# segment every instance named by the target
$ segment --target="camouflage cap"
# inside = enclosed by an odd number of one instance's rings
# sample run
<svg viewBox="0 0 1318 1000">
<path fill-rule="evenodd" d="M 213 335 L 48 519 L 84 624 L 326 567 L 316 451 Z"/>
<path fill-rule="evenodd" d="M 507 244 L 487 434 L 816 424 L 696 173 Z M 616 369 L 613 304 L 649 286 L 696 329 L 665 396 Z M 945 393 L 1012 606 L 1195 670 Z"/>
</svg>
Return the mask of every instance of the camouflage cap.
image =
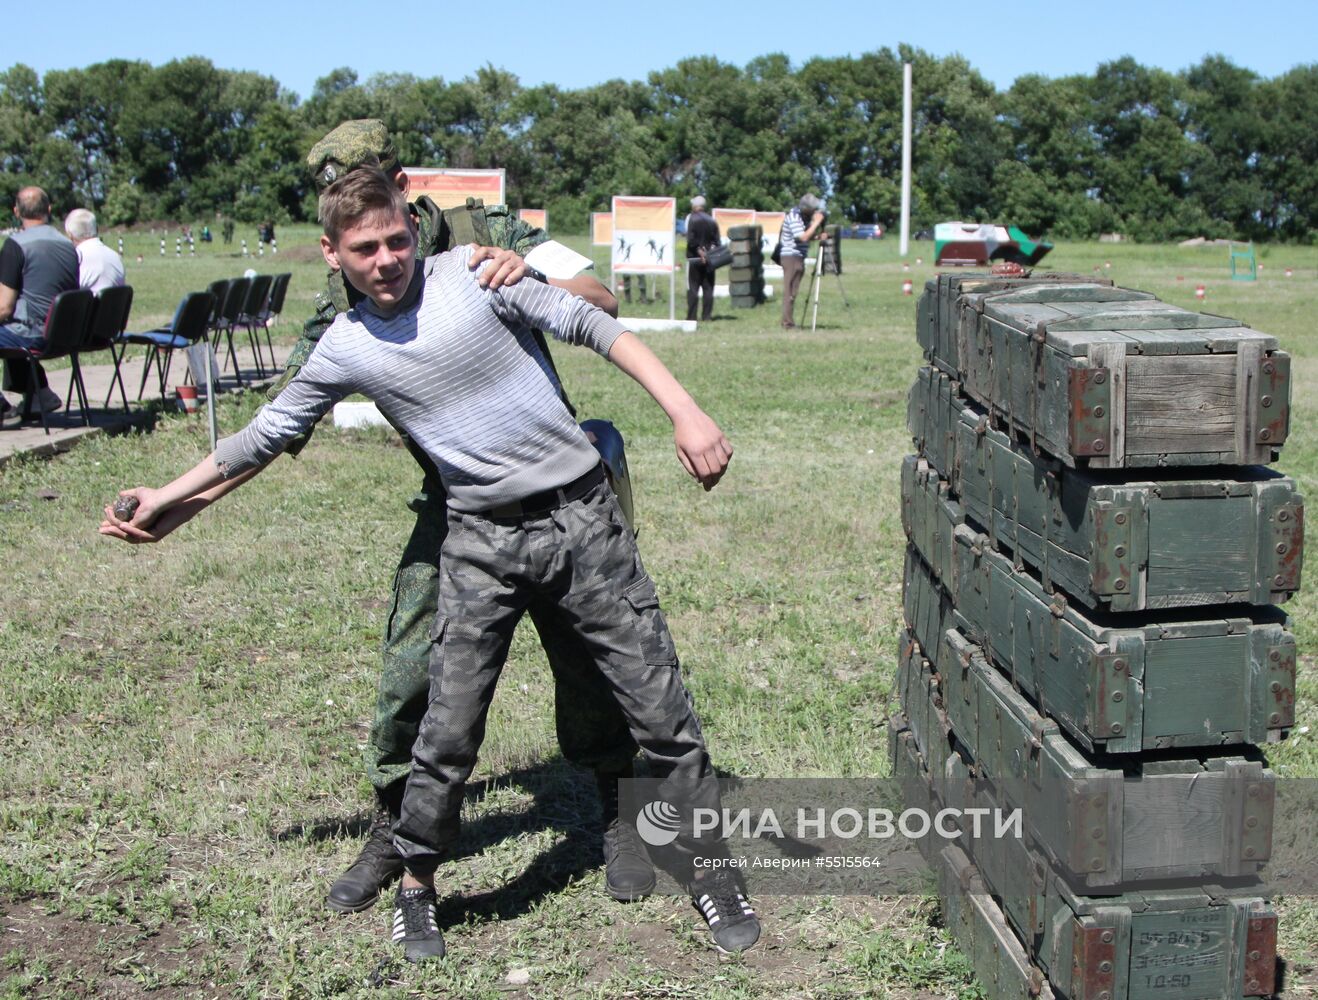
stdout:
<svg viewBox="0 0 1318 1000">
<path fill-rule="evenodd" d="M 312 147 L 307 157 L 307 164 L 318 190 L 322 192 L 337 179 L 362 166 L 378 167 L 388 173 L 399 166 L 397 151 L 387 128 L 382 121 L 375 119 L 362 119 L 344 122 L 331 131 Z"/>
</svg>

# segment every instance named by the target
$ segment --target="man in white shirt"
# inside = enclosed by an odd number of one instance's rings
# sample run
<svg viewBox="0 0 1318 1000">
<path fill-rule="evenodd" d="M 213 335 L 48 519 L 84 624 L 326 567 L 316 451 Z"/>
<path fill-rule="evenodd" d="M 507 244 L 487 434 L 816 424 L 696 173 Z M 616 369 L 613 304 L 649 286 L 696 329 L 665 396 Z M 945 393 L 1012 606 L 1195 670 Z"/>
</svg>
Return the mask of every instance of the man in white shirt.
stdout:
<svg viewBox="0 0 1318 1000">
<path fill-rule="evenodd" d="M 125 273 L 122 257 L 99 239 L 96 218 L 90 210 L 80 208 L 72 211 L 65 217 L 64 226 L 66 234 L 75 246 L 79 264 L 79 285 L 97 294 L 105 288 L 119 286 L 125 284 Z"/>
</svg>

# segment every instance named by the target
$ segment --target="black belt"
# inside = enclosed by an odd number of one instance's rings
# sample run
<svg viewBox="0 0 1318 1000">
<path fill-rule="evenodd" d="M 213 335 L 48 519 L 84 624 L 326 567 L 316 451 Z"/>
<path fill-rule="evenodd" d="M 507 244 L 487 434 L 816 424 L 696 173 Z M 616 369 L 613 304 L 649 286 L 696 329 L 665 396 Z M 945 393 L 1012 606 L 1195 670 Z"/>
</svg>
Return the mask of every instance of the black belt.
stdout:
<svg viewBox="0 0 1318 1000">
<path fill-rule="evenodd" d="M 478 512 L 479 516 L 492 519 L 515 518 L 544 513 L 558 508 L 585 495 L 602 483 L 606 477 L 602 464 L 598 464 L 583 475 L 563 486 L 534 493 L 522 499 Z"/>
</svg>

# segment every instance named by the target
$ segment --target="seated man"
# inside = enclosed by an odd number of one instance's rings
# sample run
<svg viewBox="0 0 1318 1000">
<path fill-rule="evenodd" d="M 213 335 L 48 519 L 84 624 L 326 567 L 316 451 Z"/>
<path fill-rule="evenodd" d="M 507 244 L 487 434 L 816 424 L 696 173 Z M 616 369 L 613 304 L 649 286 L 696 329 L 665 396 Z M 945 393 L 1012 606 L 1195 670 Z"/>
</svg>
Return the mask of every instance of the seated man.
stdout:
<svg viewBox="0 0 1318 1000">
<path fill-rule="evenodd" d="M 732 449 L 717 427 L 643 343 L 604 313 L 565 291 L 535 282 L 484 290 L 467 266 L 472 252 L 462 249 L 415 266 L 415 233 L 402 193 L 382 172 L 362 169 L 334 182 L 321 198 L 324 255 L 367 299 L 332 323 L 318 347 L 276 400 L 190 471 L 163 488 L 127 491 L 140 502 L 129 529 L 142 529 L 171 508 L 231 478 L 258 472 L 339 400 L 356 391 L 369 396 L 435 462 L 449 498 L 448 533 L 441 552 L 438 613 L 432 631 L 432 686 L 394 839 L 408 869 L 395 901 L 394 938 L 413 962 L 444 954 L 444 944 L 435 920 L 434 870 L 456 838 L 463 791 L 483 738 L 487 711 L 518 620 L 531 608 L 576 637 L 592 659 L 577 669 L 606 679 L 655 777 L 709 797 L 713 771 L 654 589 L 591 445 L 563 402 L 530 329 L 542 328 L 562 340 L 592 346 L 644 386 L 673 422 L 678 457 L 688 472 L 710 490 L 725 472 Z M 744 950 L 759 938 L 759 920 L 726 868 L 692 868 L 699 851 L 685 832 L 676 847 L 694 900 L 723 950 Z M 101 532 L 126 537 L 109 511 Z"/>
<path fill-rule="evenodd" d="M 65 217 L 64 224 L 65 233 L 74 245 L 79 263 L 79 286 L 98 294 L 106 288 L 122 286 L 125 282 L 125 272 L 122 257 L 99 238 L 96 216 L 89 210 L 80 208 L 72 211 Z"/>
<path fill-rule="evenodd" d="M 30 348 L 44 343 L 44 325 L 51 303 L 60 293 L 78 288 L 78 258 L 72 243 L 50 225 L 50 199 L 40 187 L 25 187 L 18 192 L 13 210 L 21 228 L 0 247 L 0 348 Z M 36 365 L 36 384 L 32 382 L 30 367 L 26 360 L 6 360 L 6 388 L 23 393 L 22 417 L 27 419 L 58 409 L 62 404 L 60 397 L 49 389 L 44 370 Z M 0 395 L 0 417 L 11 409 L 9 402 Z"/>
</svg>

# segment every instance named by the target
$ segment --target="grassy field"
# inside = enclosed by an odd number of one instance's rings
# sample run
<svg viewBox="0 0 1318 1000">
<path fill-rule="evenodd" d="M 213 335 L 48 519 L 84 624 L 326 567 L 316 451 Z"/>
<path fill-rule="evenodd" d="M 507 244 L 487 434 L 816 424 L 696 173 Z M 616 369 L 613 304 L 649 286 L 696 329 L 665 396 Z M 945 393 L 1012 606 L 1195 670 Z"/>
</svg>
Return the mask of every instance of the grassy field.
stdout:
<svg viewBox="0 0 1318 1000">
<path fill-rule="evenodd" d="M 564 763 L 554 742 L 549 675 L 532 635 L 520 632 L 498 693 L 469 803 L 460 857 L 439 870 L 450 959 L 427 969 L 403 968 L 386 946 L 384 908 L 346 918 L 326 912 L 323 892 L 358 850 L 369 802 L 362 764 L 392 570 L 410 524 L 406 502 L 420 479 L 408 454 L 384 433 L 320 430 L 300 459 L 286 460 L 159 546 L 131 548 L 96 535 L 101 508 L 121 486 L 164 481 L 206 453 L 204 422 L 168 416 L 151 435 L 93 439 L 55 460 L 11 463 L 0 474 L 0 564 L 8 570 L 0 646 L 0 996 L 335 996 L 370 992 L 372 981 L 429 997 L 974 997 L 979 993 L 925 898 L 761 898 L 762 943 L 741 958 L 719 959 L 687 901 L 667 896 L 623 907 L 603 896 L 591 782 Z M 718 768 L 742 777 L 886 775 L 885 721 L 891 711 L 902 558 L 898 466 L 909 447 L 903 401 L 920 359 L 894 241 L 844 244 L 846 309 L 833 278 L 825 280 L 819 330 L 780 331 L 777 306 L 734 312 L 724 299 L 697 335 L 648 334 L 649 343 L 724 427 L 737 451 L 725 483 L 706 496 L 678 467 L 665 419 L 637 387 L 589 352 L 560 349 L 555 356 L 582 415 L 612 418 L 626 435 L 636 490 L 642 554 L 659 587 Z M 1208 285 L 1205 307 L 1275 334 L 1295 357 L 1292 433 L 1279 466 L 1313 496 L 1318 475 L 1318 339 L 1312 324 L 1318 249 L 1270 248 L 1259 283 L 1231 283 L 1224 251 L 1068 244 L 1053 252 L 1051 267 L 1102 274 L 1192 308 L 1196 283 Z M 1297 730 L 1269 756 L 1282 775 L 1318 776 L 1318 585 L 1290 604 L 1302 655 Z M 195 260 L 175 260 L 128 257 L 140 320 L 166 319 L 182 293 L 248 265 L 214 245 Z M 1290 996 L 1318 996 L 1311 965 L 1318 946 L 1318 908 L 1306 900 L 1283 900 L 1282 949 L 1296 974 Z M 286 316 L 305 315 L 321 274 L 309 229 L 285 228 L 278 259 L 251 265 L 295 272 Z M 225 399 L 221 433 L 241 428 L 256 402 Z M 931 273 L 929 243 L 911 253 L 916 290 Z M 624 312 L 667 315 L 663 303 Z"/>
</svg>

